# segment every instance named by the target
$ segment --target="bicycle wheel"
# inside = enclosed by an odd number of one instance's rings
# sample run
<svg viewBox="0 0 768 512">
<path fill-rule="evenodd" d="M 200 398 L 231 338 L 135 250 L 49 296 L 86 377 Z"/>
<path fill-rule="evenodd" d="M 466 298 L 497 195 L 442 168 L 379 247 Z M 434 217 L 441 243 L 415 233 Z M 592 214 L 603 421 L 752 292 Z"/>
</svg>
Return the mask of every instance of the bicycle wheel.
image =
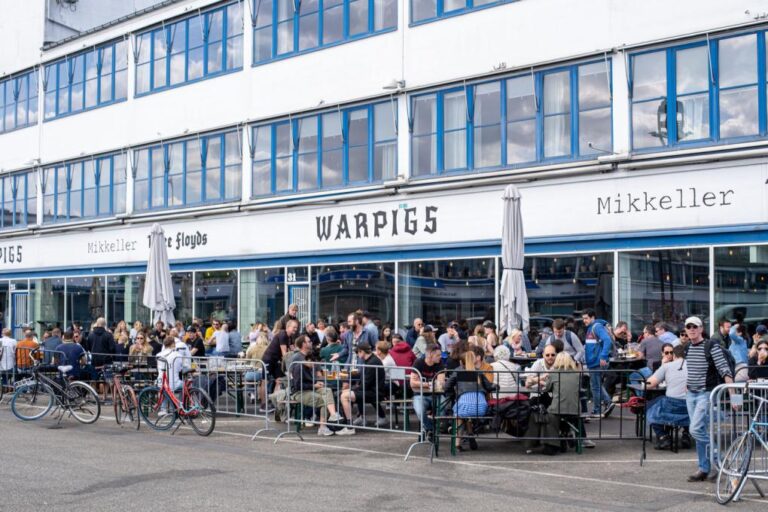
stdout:
<svg viewBox="0 0 768 512">
<path fill-rule="evenodd" d="M 722 460 L 716 483 L 716 497 L 718 502 L 724 505 L 731 501 L 742 489 L 746 481 L 746 477 L 750 464 L 751 457 L 754 446 L 754 435 L 750 432 L 745 432 L 731 444 Z"/>
<path fill-rule="evenodd" d="M 133 389 L 130 385 L 124 384 L 118 389 L 116 386 L 113 395 L 113 399 L 115 418 L 118 425 L 122 425 L 132 426 L 139 430 L 141 422 L 137 398 Z"/>
<path fill-rule="evenodd" d="M 55 401 L 55 397 L 52 389 L 45 384 L 37 382 L 32 382 L 21 386 L 16 390 L 11 400 L 11 409 L 14 415 L 19 419 L 23 421 L 29 421 L 38 419 L 46 415 L 54 405 Z"/>
<path fill-rule="evenodd" d="M 70 384 L 67 394 L 67 407 L 76 420 L 84 424 L 91 424 L 97 421 L 100 415 L 101 408 L 98 396 L 95 390 L 89 385 L 83 382 L 76 381 Z"/>
<path fill-rule="evenodd" d="M 215 406 L 207 393 L 199 388 L 194 387 L 190 389 L 188 402 L 184 407 L 191 411 L 187 414 L 187 419 L 196 433 L 202 436 L 207 436 L 211 434 L 215 427 Z"/>
<path fill-rule="evenodd" d="M 174 404 L 159 387 L 147 387 L 141 391 L 138 397 L 139 411 L 146 424 L 152 429 L 162 431 L 170 429 L 176 421 L 178 413 Z"/>
</svg>

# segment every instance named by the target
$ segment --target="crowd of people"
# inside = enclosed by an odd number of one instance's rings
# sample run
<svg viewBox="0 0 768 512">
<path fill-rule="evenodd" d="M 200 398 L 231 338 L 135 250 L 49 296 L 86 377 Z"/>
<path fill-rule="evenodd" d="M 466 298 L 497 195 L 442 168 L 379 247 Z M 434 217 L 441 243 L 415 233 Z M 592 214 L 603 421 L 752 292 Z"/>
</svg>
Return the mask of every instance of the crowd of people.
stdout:
<svg viewBox="0 0 768 512">
<path fill-rule="evenodd" d="M 76 323 L 63 332 L 58 326 L 46 331 L 39 338 L 33 329 L 25 329 L 21 340 L 13 339 L 10 329 L 2 329 L 0 367 L 4 385 L 13 371 L 31 367 L 31 351 L 42 346 L 46 360 L 52 352 L 64 353 L 76 378 L 97 379 L 100 367 L 120 358 L 139 365 L 149 365 L 155 356 L 182 351 L 185 356 L 231 358 L 263 361 L 244 376 L 251 401 L 260 403 L 260 412 L 270 414 L 287 397 L 319 413 L 319 435 L 353 435 L 365 422 L 364 405 L 374 405 L 377 426 L 387 426 L 383 390 L 407 398 L 425 433 L 433 432 L 435 408 L 432 386 L 439 386 L 452 399 L 451 410 L 458 417 L 470 449 L 477 447 L 472 418 L 484 416 L 494 401 L 516 396 L 522 385 L 546 396 L 551 413 L 547 420 L 532 426 L 545 438 L 543 452 L 552 455 L 559 453 L 562 420 L 574 417 L 607 417 L 614 410 L 618 379 L 609 362 L 627 352 L 640 362 L 629 382 L 646 382 L 647 389 L 663 386 L 666 394 L 646 404 L 648 421 L 656 437 L 656 449 L 671 448 L 670 428 L 684 427 L 683 446 L 695 442 L 700 467 L 691 480 L 705 480 L 711 471 L 707 453 L 709 392 L 720 382 L 768 379 L 768 328 L 761 324 L 751 334 L 744 324 L 721 320 L 714 335 L 706 340 L 703 322 L 697 317 L 688 318 L 679 333 L 664 321 L 644 327 L 637 340 L 626 322 L 610 323 L 597 317 L 593 310 L 585 310 L 580 319 L 557 319 L 539 332 L 500 332 L 491 319 L 470 328 L 463 320 L 450 321 L 440 330 L 416 317 L 407 330 L 398 331 L 360 310 L 350 313 L 345 321 L 332 326 L 322 321 L 299 323 L 297 305 L 293 305 L 271 326 L 257 322 L 243 335 L 233 321 L 194 319 L 190 325 L 156 323 L 151 326 L 121 321 L 108 327 L 103 317 L 96 320 L 87 333 Z M 309 362 L 325 363 L 326 367 L 358 364 L 363 370 L 358 382 L 335 394 L 312 374 L 318 369 Z M 521 365 L 514 361 L 524 356 L 533 364 Z M 344 425 L 341 429 L 330 430 L 328 423 Z"/>
</svg>

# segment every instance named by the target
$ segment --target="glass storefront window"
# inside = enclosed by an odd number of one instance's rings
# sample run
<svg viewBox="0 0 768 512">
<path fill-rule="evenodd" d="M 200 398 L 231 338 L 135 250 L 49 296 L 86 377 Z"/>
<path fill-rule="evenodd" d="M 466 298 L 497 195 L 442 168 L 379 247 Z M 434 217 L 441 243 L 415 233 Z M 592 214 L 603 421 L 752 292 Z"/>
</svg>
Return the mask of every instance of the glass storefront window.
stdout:
<svg viewBox="0 0 768 512">
<path fill-rule="evenodd" d="M 480 259 L 450 260 L 404 262 L 399 265 L 399 328 L 406 328 L 410 326 L 414 318 L 422 318 L 426 324 L 430 324 L 438 330 L 444 330 L 449 322 L 456 320 L 466 329 L 473 329 L 475 325 L 486 320 L 495 320 L 495 270 L 493 257 Z"/>
<path fill-rule="evenodd" d="M 9 321 L 9 312 L 8 308 L 9 300 L 8 301 L 9 293 L 9 283 L 6 281 L 2 281 L 0 284 L 0 330 L 10 326 Z"/>
<path fill-rule="evenodd" d="M 192 323 L 193 305 L 193 285 L 192 272 L 181 272 L 179 273 L 172 273 L 172 279 L 175 303 L 176 307 L 174 311 L 174 316 L 177 321 L 181 321 L 185 327 Z"/>
<path fill-rule="evenodd" d="M 370 312 L 374 322 L 383 326 L 394 326 L 395 267 L 394 263 L 367 263 L 338 266 L 318 266 L 312 268 L 312 309 L 314 318 L 323 320 L 328 324 L 335 324 L 345 321 L 349 314 L 359 309 Z"/>
<path fill-rule="evenodd" d="M 130 327 L 137 320 L 142 322 L 145 326 L 149 324 L 151 319 L 149 309 L 143 306 L 142 300 L 145 282 L 145 274 L 108 276 L 108 325 L 111 326 L 124 319 Z"/>
<path fill-rule="evenodd" d="M 598 317 L 611 322 L 613 307 L 613 253 L 590 255 L 530 256 L 525 258 L 524 271 L 532 329 L 539 330 L 544 327 L 550 327 L 555 318 L 573 319 L 579 324 L 581 311 L 590 308 L 595 309 Z M 574 326 L 574 332 L 578 332 L 578 327 Z"/>
<path fill-rule="evenodd" d="M 91 330 L 91 324 L 98 318 L 104 316 L 105 310 L 105 297 L 104 288 L 105 278 L 102 276 L 87 276 L 81 277 L 67 278 L 66 283 L 67 319 L 65 327 L 68 328 L 75 323 L 79 324 L 84 330 Z"/>
<path fill-rule="evenodd" d="M 619 297 L 620 302 L 619 319 L 627 321 L 633 333 L 639 333 L 644 325 L 662 321 L 668 322 L 676 329 L 680 329 L 686 317 L 690 315 L 700 316 L 704 322 L 706 331 L 709 332 L 709 251 L 705 248 L 637 251 L 619 254 Z"/>
<path fill-rule="evenodd" d="M 56 327 L 63 328 L 65 316 L 64 306 L 65 300 L 65 278 L 48 278 L 46 279 L 32 279 L 30 289 L 30 297 L 32 312 L 32 318 L 34 318 L 35 328 L 40 336 L 45 329 Z"/>
<path fill-rule="evenodd" d="M 195 311 L 197 317 L 202 318 L 207 325 L 212 318 L 221 321 L 237 321 L 238 292 L 237 287 L 237 270 L 225 270 L 223 271 L 201 271 L 195 272 Z"/>
<path fill-rule="evenodd" d="M 723 319 L 744 322 L 752 334 L 757 324 L 768 322 L 768 246 L 715 247 L 715 307 L 713 321 Z"/>
<path fill-rule="evenodd" d="M 285 312 L 285 282 L 284 267 L 264 269 L 245 269 L 240 271 L 240 316 L 239 320 L 240 332 L 244 333 L 249 330 L 251 324 L 258 322 L 267 323 L 271 329 L 274 324 Z"/>
</svg>

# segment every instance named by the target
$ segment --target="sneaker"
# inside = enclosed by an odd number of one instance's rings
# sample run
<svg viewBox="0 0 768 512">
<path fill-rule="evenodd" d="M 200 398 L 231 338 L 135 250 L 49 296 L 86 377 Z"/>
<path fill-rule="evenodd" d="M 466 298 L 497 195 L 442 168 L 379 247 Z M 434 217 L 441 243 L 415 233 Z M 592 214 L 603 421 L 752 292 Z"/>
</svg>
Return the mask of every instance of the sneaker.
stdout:
<svg viewBox="0 0 768 512">
<path fill-rule="evenodd" d="M 258 414 L 269 414 L 275 411 L 275 408 L 270 406 L 271 407 L 266 408 L 262 406 L 263 407 L 259 407 L 258 412 Z"/>
<path fill-rule="evenodd" d="M 385 417 L 381 417 L 383 418 L 378 418 L 376 421 L 376 427 L 380 428 L 384 428 L 389 426 L 389 422 L 387 418 Z"/>
<path fill-rule="evenodd" d="M 157 414 L 158 418 L 161 418 L 166 416 L 170 414 L 167 410 L 160 410 Z"/>
<path fill-rule="evenodd" d="M 317 434 L 319 436 L 326 436 L 324 437 L 333 436 L 334 432 L 329 429 L 329 428 L 325 426 L 322 426 L 318 429 Z"/>
<path fill-rule="evenodd" d="M 364 420 L 362 416 L 359 416 L 353 420 L 352 423 L 353 426 L 362 426 L 365 424 Z"/>
<path fill-rule="evenodd" d="M 670 436 L 666 435 L 659 438 L 655 444 L 654 449 L 659 450 L 669 450 L 672 446 L 672 440 Z"/>
<path fill-rule="evenodd" d="M 304 427 L 307 428 L 313 428 L 315 424 L 311 421 L 305 421 L 304 423 Z"/>
<path fill-rule="evenodd" d="M 356 431 L 354 429 L 347 427 L 344 428 L 336 432 L 336 434 L 342 436 L 355 435 Z"/>
<path fill-rule="evenodd" d="M 582 441 L 582 447 L 592 449 L 596 447 L 596 445 L 592 440 L 586 439 Z"/>
<path fill-rule="evenodd" d="M 616 406 L 616 404 L 614 403 L 610 403 L 605 410 L 603 414 L 603 418 L 605 418 L 609 417 L 611 413 L 612 413 Z"/>
<path fill-rule="evenodd" d="M 330 422 L 334 423 L 339 422 L 341 418 L 339 414 L 337 413 L 330 416 L 329 416 L 327 421 Z"/>
</svg>

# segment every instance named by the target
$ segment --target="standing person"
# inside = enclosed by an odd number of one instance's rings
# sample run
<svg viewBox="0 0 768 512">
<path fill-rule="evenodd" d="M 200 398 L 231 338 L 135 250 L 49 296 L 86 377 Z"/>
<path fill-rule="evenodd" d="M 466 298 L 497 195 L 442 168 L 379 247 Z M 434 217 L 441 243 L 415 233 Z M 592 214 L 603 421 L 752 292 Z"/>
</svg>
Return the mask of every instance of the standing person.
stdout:
<svg viewBox="0 0 768 512">
<path fill-rule="evenodd" d="M 275 327 L 278 331 L 281 330 L 285 330 L 287 325 L 288 321 L 293 320 L 298 321 L 297 315 L 298 313 L 298 304 L 290 304 L 287 311 L 277 322 Z"/>
<path fill-rule="evenodd" d="M 235 321 L 227 321 L 228 337 L 228 350 L 227 357 L 236 359 L 243 350 L 242 335 L 237 329 Z"/>
<path fill-rule="evenodd" d="M 586 309 L 582 315 L 583 322 L 586 327 L 585 352 L 585 362 L 590 374 L 590 381 L 593 404 L 592 414 L 598 417 L 601 413 L 601 404 L 606 406 L 603 416 L 608 417 L 615 407 L 603 384 L 603 374 L 608 368 L 608 364 L 613 342 L 606 327 L 607 322 L 601 319 L 596 319 L 595 309 Z"/>
<path fill-rule="evenodd" d="M 351 313 L 348 318 L 348 324 L 350 329 L 346 334 L 346 339 L 342 341 L 344 348 L 332 361 L 338 361 L 341 363 L 351 364 L 354 359 L 357 345 L 364 342 L 373 347 L 378 340 L 373 340 L 370 331 L 365 330 L 363 323 L 364 321 L 362 315 L 358 313 Z"/>
<path fill-rule="evenodd" d="M 459 324 L 454 321 L 449 323 L 446 333 L 444 333 L 438 338 L 438 342 L 440 345 L 443 352 L 450 352 L 454 344 L 460 341 L 459 332 Z"/>
<path fill-rule="evenodd" d="M 369 334 L 369 340 L 372 340 L 371 346 L 374 347 L 377 341 L 379 341 L 379 332 L 378 328 L 374 322 L 371 313 L 367 311 L 363 311 L 361 314 L 363 318 L 363 327 Z"/>
<path fill-rule="evenodd" d="M 491 351 L 496 348 L 499 344 L 499 337 L 497 333 L 497 327 L 494 322 L 490 320 L 486 320 L 482 325 L 484 332 L 484 336 L 490 346 Z"/>
<path fill-rule="evenodd" d="M 57 327 L 52 330 L 52 333 L 50 337 L 44 340 L 43 344 L 44 354 L 44 364 L 51 364 L 53 361 L 53 356 L 52 352 L 61 344 L 61 330 Z"/>
<path fill-rule="evenodd" d="M 552 334 L 545 338 L 543 342 L 538 344 L 536 352 L 539 357 L 543 354 L 544 348 L 558 340 L 562 342 L 564 351 L 572 357 L 577 364 L 584 364 L 585 358 L 584 347 L 578 336 L 570 330 L 566 329 L 566 324 L 563 319 L 559 318 L 553 321 L 552 328 Z"/>
<path fill-rule="evenodd" d="M 3 352 L 0 356 L 0 385 L 8 384 L 10 375 L 12 379 L 15 366 L 15 352 L 17 344 L 16 340 L 11 337 L 12 330 L 9 328 L 2 328 L 2 338 L 0 338 L 0 352 Z"/>
<path fill-rule="evenodd" d="M 92 354 L 91 364 L 97 369 L 111 363 L 116 352 L 116 348 L 115 341 L 111 333 L 106 330 L 106 322 L 103 317 L 99 317 L 95 322 L 95 326 L 91 331 L 84 344 L 84 349 Z"/>
<path fill-rule="evenodd" d="M 215 352 L 216 348 L 216 340 L 215 335 L 221 328 L 221 322 L 217 320 L 212 319 L 210 326 L 206 329 L 204 339 L 204 343 L 206 347 L 206 351 L 210 353 Z"/>
<path fill-rule="evenodd" d="M 695 439 L 698 462 L 698 471 L 687 478 L 690 483 L 707 480 L 711 469 L 709 455 L 709 400 L 711 391 L 719 384 L 721 379 L 727 383 L 733 383 L 733 374 L 720 343 L 714 340 L 705 341 L 703 337 L 703 324 L 700 318 L 693 316 L 686 319 L 685 328 L 689 341 L 686 348 L 685 357 L 688 372 L 686 401 L 690 423 L 691 436 Z"/>
<path fill-rule="evenodd" d="M 382 330 L 381 333 L 381 340 L 379 341 L 386 341 L 392 344 L 392 330 L 390 326 L 389 325 L 385 325 Z"/>
<path fill-rule="evenodd" d="M 669 331 L 666 323 L 662 322 L 657 322 L 654 327 L 655 333 L 656 335 L 663 344 L 668 343 L 673 345 L 673 347 L 681 343 L 677 336 L 673 333 Z"/>
<path fill-rule="evenodd" d="M 413 321 L 412 327 L 407 331 L 406 335 L 405 340 L 412 349 L 421 333 L 421 331 L 424 326 L 424 323 L 422 319 L 417 317 Z"/>
<path fill-rule="evenodd" d="M 313 352 L 319 351 L 321 341 L 318 330 L 313 322 L 308 322 L 305 327 L 305 335 L 310 339 L 313 348 Z"/>
<path fill-rule="evenodd" d="M 714 333 L 711 337 L 711 339 L 716 341 L 720 344 L 722 348 L 728 349 L 730 346 L 731 340 L 729 335 L 732 324 L 730 321 L 724 318 L 720 318 L 718 322 L 718 331 Z"/>
<path fill-rule="evenodd" d="M 275 388 L 276 393 L 279 389 L 279 379 L 286 377 L 282 369 L 282 363 L 283 359 L 288 352 L 293 343 L 298 330 L 298 320 L 289 320 L 283 330 L 279 330 L 270 343 L 263 355 L 263 361 L 267 367 L 268 374 L 276 381 Z"/>
<path fill-rule="evenodd" d="M 748 335 L 746 328 L 743 324 L 733 324 L 730 329 L 729 333 L 730 345 L 728 349 L 735 362 L 735 369 L 734 380 L 737 382 L 744 382 L 748 380 L 748 371 L 747 367 L 748 363 Z"/>
<path fill-rule="evenodd" d="M 215 344 L 215 348 L 213 352 L 214 356 L 222 357 L 226 357 L 229 352 L 229 331 L 227 323 L 222 323 L 219 330 L 215 331 L 213 338 Z"/>
<path fill-rule="evenodd" d="M 320 348 L 324 347 L 326 343 L 325 340 L 325 330 L 327 327 L 326 323 L 321 318 L 315 324 L 316 328 L 316 332 L 320 343 Z"/>
<path fill-rule="evenodd" d="M 24 333 L 24 338 L 17 343 L 15 352 L 16 354 L 16 368 L 19 370 L 30 370 L 34 365 L 32 352 L 40 346 L 35 340 L 31 330 L 26 330 Z"/>
</svg>

